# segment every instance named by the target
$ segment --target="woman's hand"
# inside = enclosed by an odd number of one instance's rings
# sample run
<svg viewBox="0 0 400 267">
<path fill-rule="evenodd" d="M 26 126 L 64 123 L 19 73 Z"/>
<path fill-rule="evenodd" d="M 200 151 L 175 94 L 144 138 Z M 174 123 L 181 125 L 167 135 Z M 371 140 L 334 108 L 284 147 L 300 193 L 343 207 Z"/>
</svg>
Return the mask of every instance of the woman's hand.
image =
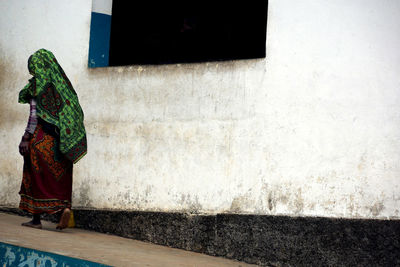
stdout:
<svg viewBox="0 0 400 267">
<path fill-rule="evenodd" d="M 24 156 L 28 153 L 29 149 L 29 141 L 27 141 L 21 140 L 20 144 L 19 145 L 19 153 L 23 156 Z"/>
<path fill-rule="evenodd" d="M 23 156 L 25 156 L 29 151 L 29 141 L 31 137 L 31 135 L 27 132 L 25 132 L 24 136 L 23 136 L 21 141 L 19 145 L 19 153 Z"/>
</svg>

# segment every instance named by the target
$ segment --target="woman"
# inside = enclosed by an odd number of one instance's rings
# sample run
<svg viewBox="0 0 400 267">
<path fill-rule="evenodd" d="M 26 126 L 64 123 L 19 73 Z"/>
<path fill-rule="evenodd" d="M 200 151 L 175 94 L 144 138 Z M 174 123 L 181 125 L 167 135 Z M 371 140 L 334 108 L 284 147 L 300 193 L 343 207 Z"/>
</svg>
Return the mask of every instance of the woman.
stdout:
<svg viewBox="0 0 400 267">
<path fill-rule="evenodd" d="M 29 212 L 34 215 L 32 220 L 21 225 L 41 229 L 40 214 L 62 212 L 57 229 L 63 229 L 67 227 L 71 211 L 72 175 L 73 165 L 86 154 L 87 148 L 86 135 L 83 122 L 84 116 L 76 94 L 69 80 L 51 52 L 41 48 L 28 59 L 28 69 L 32 77 L 29 82 L 19 93 L 19 103 L 30 103 L 30 113 L 28 124 L 19 146 L 20 154 L 24 156 L 23 178 L 20 193 L 21 199 L 19 208 Z"/>
</svg>

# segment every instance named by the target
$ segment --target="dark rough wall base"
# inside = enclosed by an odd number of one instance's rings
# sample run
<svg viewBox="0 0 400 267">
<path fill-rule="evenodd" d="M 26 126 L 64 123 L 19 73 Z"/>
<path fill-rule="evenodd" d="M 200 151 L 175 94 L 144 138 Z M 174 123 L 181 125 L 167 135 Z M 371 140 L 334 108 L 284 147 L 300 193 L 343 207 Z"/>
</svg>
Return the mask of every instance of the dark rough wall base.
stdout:
<svg viewBox="0 0 400 267">
<path fill-rule="evenodd" d="M 113 234 L 177 248 L 184 249 L 216 256 L 220 256 L 256 264 L 268 266 L 302 266 L 306 265 L 319 266 L 400 266 L 400 220 L 377 220 L 343 219 L 300 217 L 244 215 L 225 214 L 211 215 L 192 215 L 176 213 L 88 210 L 74 209 L 74 215 L 77 227 L 100 232 Z M 8 209 L 0 208 L 0 210 L 16 213 L 17 209 Z M 45 217 L 53 221 L 58 219 L 54 216 Z"/>
</svg>

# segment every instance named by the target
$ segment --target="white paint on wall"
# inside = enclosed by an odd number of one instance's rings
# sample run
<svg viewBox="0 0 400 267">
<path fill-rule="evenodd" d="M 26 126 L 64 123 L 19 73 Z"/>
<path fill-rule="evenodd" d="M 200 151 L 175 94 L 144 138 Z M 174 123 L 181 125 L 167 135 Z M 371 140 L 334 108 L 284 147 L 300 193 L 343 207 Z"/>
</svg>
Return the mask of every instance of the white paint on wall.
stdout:
<svg viewBox="0 0 400 267">
<path fill-rule="evenodd" d="M 304 216 L 318 216 L 360 218 L 400 218 L 400 154 L 400 81 L 399 77 L 400 67 L 400 2 L 396 0 L 375 1 L 369 0 L 304 1 L 270 0 L 269 5 L 266 59 L 154 66 L 139 66 L 87 69 L 91 1 L 59 1 L 41 0 L 33 7 L 29 1 L 6 1 L 0 3 L 0 65 L 0 135 L 4 141 L 0 149 L 0 204 L 16 206 L 23 163 L 17 148 L 28 114 L 28 106 L 17 105 L 17 94 L 29 77 L 25 61 L 34 50 L 44 47 L 53 51 L 74 85 L 85 113 L 89 152 L 74 168 L 74 206 L 87 208 L 216 213 L 220 212 Z"/>
<path fill-rule="evenodd" d="M 108 15 L 111 15 L 112 13 L 112 0 L 92 0 L 92 12 L 100 13 Z"/>
</svg>

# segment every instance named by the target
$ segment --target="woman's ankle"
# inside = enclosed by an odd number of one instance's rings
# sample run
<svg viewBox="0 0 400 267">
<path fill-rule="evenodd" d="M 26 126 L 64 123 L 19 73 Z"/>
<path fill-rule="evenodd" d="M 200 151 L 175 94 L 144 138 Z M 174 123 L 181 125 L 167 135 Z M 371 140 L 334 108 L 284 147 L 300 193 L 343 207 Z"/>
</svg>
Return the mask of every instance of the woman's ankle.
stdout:
<svg viewBox="0 0 400 267">
<path fill-rule="evenodd" d="M 41 215 L 39 214 L 34 214 L 33 216 L 32 223 L 35 224 L 41 224 Z"/>
</svg>

